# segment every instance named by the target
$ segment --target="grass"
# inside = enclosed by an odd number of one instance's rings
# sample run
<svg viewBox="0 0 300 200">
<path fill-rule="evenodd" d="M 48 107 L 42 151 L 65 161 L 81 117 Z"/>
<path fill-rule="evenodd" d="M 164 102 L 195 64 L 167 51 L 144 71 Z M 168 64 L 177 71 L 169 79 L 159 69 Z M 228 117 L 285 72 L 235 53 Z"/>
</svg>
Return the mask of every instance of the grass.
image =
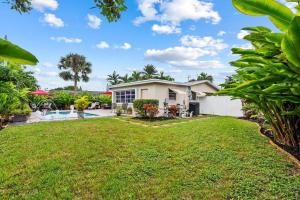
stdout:
<svg viewBox="0 0 300 200">
<path fill-rule="evenodd" d="M 208 117 L 214 117 L 212 116 L 204 115 L 206 116 L 201 116 L 190 118 L 164 118 L 159 120 L 155 119 L 141 119 L 133 117 L 129 117 L 125 116 L 119 117 L 118 118 L 123 120 L 124 121 L 132 122 L 141 124 L 150 126 L 154 126 L 169 125 L 175 124 L 183 122 L 187 122 L 203 118 Z"/>
<path fill-rule="evenodd" d="M 246 121 L 224 117 L 209 117 L 169 127 L 154 128 L 136 125 L 114 119 L 98 119 L 44 123 L 15 127 L 11 127 L 0 132 L 0 199 L 214 199 L 300 199 L 300 170 L 285 156 L 268 144 L 268 140 L 258 134 L 256 125 Z"/>
</svg>

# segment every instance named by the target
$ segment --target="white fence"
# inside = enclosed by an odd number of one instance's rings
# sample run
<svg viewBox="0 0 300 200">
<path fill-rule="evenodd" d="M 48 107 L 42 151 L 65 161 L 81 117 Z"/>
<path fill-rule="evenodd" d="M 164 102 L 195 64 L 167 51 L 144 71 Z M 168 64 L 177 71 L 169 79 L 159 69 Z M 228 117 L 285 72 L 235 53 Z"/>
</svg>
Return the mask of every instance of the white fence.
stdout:
<svg viewBox="0 0 300 200">
<path fill-rule="evenodd" d="M 231 100 L 231 97 L 227 96 L 209 96 L 201 98 L 200 103 L 200 114 L 209 114 L 223 116 L 243 117 L 242 106 L 242 101 L 237 99 L 238 100 Z"/>
</svg>

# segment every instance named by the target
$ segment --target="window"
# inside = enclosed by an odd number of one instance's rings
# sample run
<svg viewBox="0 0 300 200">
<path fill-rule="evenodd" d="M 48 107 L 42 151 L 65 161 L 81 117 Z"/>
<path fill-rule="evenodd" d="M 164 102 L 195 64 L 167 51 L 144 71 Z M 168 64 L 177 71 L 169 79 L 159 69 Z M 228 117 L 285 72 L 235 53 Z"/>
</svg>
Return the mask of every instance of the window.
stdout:
<svg viewBox="0 0 300 200">
<path fill-rule="evenodd" d="M 135 99 L 135 90 L 124 90 L 122 91 L 118 91 L 114 94 L 116 94 L 116 103 L 133 103 L 133 102 Z"/>
<path fill-rule="evenodd" d="M 169 100 L 176 100 L 176 92 L 172 91 L 174 90 L 169 89 Z"/>
</svg>

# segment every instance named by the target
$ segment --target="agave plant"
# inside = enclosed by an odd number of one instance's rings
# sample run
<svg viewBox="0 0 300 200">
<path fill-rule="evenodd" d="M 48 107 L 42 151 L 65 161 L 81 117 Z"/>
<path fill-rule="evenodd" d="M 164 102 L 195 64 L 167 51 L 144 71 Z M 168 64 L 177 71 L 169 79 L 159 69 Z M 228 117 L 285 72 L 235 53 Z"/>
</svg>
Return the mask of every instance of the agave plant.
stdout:
<svg viewBox="0 0 300 200">
<path fill-rule="evenodd" d="M 253 44 L 253 49 L 249 49 L 233 48 L 232 52 L 241 56 L 239 60 L 231 62 L 231 65 L 237 68 L 236 73 L 233 77 L 233 81 L 229 82 L 227 89 L 222 90 L 220 93 L 227 94 L 237 98 L 242 98 L 247 102 L 255 104 L 265 117 L 272 127 L 274 135 L 277 141 L 281 143 L 290 146 L 299 152 L 300 132 L 300 16 L 293 13 L 290 9 L 274 0 L 232 0 L 235 7 L 241 12 L 248 15 L 261 16 L 268 16 L 271 21 L 281 32 L 275 33 L 265 27 L 249 27 L 243 29 L 252 32 L 244 38 Z M 299 5 L 295 8 L 299 10 Z"/>
</svg>

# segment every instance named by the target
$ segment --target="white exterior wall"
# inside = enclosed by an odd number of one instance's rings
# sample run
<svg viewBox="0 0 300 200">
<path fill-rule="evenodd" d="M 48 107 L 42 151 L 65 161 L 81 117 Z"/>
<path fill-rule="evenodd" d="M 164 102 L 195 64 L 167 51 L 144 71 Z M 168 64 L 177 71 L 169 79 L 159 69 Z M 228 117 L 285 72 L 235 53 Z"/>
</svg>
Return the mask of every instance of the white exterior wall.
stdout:
<svg viewBox="0 0 300 200">
<path fill-rule="evenodd" d="M 209 114 L 213 115 L 226 116 L 241 117 L 243 116 L 242 107 L 242 101 L 237 99 L 235 100 L 231 100 L 231 97 L 227 96 L 208 96 L 200 99 L 200 114 Z"/>
</svg>

